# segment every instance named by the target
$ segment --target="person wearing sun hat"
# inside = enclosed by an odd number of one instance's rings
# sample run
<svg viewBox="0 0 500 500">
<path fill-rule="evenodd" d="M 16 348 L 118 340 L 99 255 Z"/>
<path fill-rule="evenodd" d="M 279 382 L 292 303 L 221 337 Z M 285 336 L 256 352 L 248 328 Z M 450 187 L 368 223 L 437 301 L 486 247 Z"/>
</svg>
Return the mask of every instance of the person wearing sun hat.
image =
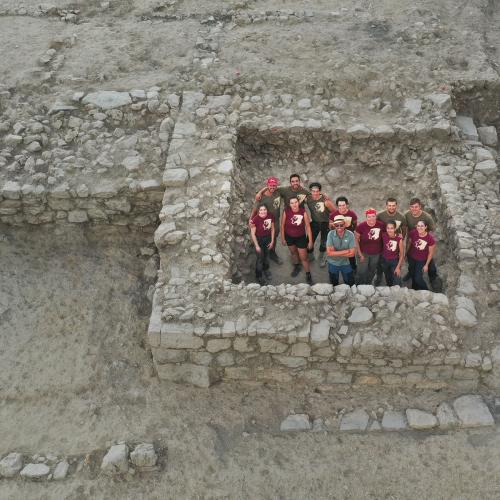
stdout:
<svg viewBox="0 0 500 500">
<path fill-rule="evenodd" d="M 383 250 L 383 246 L 382 233 L 385 229 L 385 223 L 377 219 L 377 210 L 370 208 L 365 211 L 366 220 L 357 225 L 355 232 L 356 240 L 356 251 L 358 259 L 357 284 L 371 284 L 376 273 L 379 260 Z"/>
<path fill-rule="evenodd" d="M 269 259 L 278 264 L 282 264 L 283 262 L 281 258 L 276 253 L 276 242 L 278 239 L 280 228 L 281 195 L 278 189 L 279 181 L 276 177 L 272 176 L 266 180 L 266 188 L 260 192 L 260 201 L 256 201 L 253 208 L 250 218 L 250 227 L 252 224 L 252 220 L 257 214 L 259 206 L 265 205 L 269 213 L 273 215 L 275 227 L 275 236 L 272 248 L 269 251 Z"/>
<path fill-rule="evenodd" d="M 355 238 L 353 233 L 346 229 L 346 221 L 343 215 L 337 214 L 330 223 L 331 231 L 329 231 L 327 238 L 326 246 L 328 269 L 330 281 L 333 286 L 338 285 L 340 274 L 342 275 L 344 283 L 350 286 L 354 285 L 354 273 L 349 259 L 355 255 Z"/>
</svg>

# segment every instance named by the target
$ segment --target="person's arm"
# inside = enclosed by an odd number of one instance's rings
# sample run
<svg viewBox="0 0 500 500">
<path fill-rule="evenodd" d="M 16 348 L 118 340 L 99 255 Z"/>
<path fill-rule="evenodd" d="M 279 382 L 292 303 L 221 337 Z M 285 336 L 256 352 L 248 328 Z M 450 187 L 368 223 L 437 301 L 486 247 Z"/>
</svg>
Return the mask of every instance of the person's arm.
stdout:
<svg viewBox="0 0 500 500">
<path fill-rule="evenodd" d="M 360 246 L 360 240 L 361 236 L 360 233 L 356 232 L 355 233 L 355 251 L 358 255 L 360 257 L 360 261 L 362 262 L 366 259 L 365 258 L 361 251 Z"/>
<path fill-rule="evenodd" d="M 314 245 L 312 234 L 309 215 L 307 213 L 304 213 L 304 221 L 306 229 L 306 233 L 308 238 L 308 247 L 309 249 L 313 248 L 313 243 Z"/>
<path fill-rule="evenodd" d="M 404 247 L 404 241 L 402 238 L 399 242 L 399 260 L 394 272 L 396 276 L 400 276 L 401 272 L 401 267 L 404 261 L 405 256 Z"/>
<path fill-rule="evenodd" d="M 251 213 L 249 220 L 249 224 L 250 226 L 254 225 L 253 221 L 252 220 L 257 213 L 257 208 L 258 207 L 254 206 Z"/>
<path fill-rule="evenodd" d="M 274 244 L 275 236 L 275 223 L 273 220 L 271 227 L 271 241 L 269 245 L 268 246 L 269 249 L 273 248 Z"/>
<path fill-rule="evenodd" d="M 433 218 L 429 213 L 427 218 L 428 220 L 428 229 L 430 232 L 434 232 L 436 228 L 436 226 L 435 222 Z"/>
<path fill-rule="evenodd" d="M 267 190 L 267 186 L 265 186 L 257 192 L 255 196 L 255 201 L 257 202 L 261 201 L 263 193 Z"/>
<path fill-rule="evenodd" d="M 334 205 L 330 199 L 324 194 L 325 201 L 325 205 L 330 212 L 332 212 L 336 209 Z"/>
<path fill-rule="evenodd" d="M 433 257 L 435 253 L 436 246 L 435 244 L 431 246 L 430 245 L 428 256 L 425 264 L 423 268 L 423 272 L 428 272 L 428 268 L 429 264 Z"/>
<path fill-rule="evenodd" d="M 256 252 L 259 253 L 261 252 L 261 249 L 258 243 L 258 241 L 256 235 L 256 226 L 254 225 L 250 227 L 251 233 L 251 237 L 255 247 Z"/>
<path fill-rule="evenodd" d="M 281 226 L 280 237 L 282 245 L 284 246 L 286 245 L 285 236 L 285 221 L 286 215 L 284 210 L 283 215 L 281 218 Z"/>
</svg>

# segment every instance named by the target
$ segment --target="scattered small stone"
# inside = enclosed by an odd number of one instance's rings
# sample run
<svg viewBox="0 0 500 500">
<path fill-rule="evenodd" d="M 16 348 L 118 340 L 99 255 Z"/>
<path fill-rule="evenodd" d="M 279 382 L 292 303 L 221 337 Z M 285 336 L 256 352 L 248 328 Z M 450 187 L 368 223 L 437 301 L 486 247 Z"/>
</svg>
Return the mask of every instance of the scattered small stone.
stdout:
<svg viewBox="0 0 500 500">
<path fill-rule="evenodd" d="M 144 443 L 137 445 L 130 455 L 130 458 L 133 464 L 138 467 L 154 467 L 157 462 L 157 455 L 154 448 L 153 444 L 149 443 Z"/>
<path fill-rule="evenodd" d="M 66 478 L 68 471 L 69 467 L 69 463 L 65 460 L 61 460 L 56 466 L 53 473 L 53 479 L 56 480 L 62 480 Z"/>
<path fill-rule="evenodd" d="M 19 453 L 13 452 L 3 458 L 0 462 L 0 477 L 4 477 L 9 478 L 14 476 L 22 469 L 23 465 L 23 455 Z"/>
<path fill-rule="evenodd" d="M 118 445 L 115 445 L 110 448 L 102 460 L 101 469 L 103 472 L 110 475 L 122 473 L 126 473 L 128 470 L 128 448 L 126 444 L 122 444 Z"/>
<path fill-rule="evenodd" d="M 25 466 L 21 471 L 20 474 L 23 478 L 36 480 L 37 479 L 41 479 L 47 476 L 50 472 L 50 468 L 46 464 L 40 463 L 35 464 L 31 463 Z"/>
</svg>

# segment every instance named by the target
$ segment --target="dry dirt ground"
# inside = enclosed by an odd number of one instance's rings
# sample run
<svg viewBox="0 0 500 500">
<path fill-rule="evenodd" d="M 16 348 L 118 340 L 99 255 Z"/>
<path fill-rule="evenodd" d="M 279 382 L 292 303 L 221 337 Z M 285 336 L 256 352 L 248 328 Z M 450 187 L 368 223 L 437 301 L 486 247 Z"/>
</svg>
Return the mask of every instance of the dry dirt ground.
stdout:
<svg viewBox="0 0 500 500">
<path fill-rule="evenodd" d="M 0 227 L 0 456 L 12 451 L 98 456 L 115 441 L 153 441 L 163 453 L 160 472 L 118 480 L 106 479 L 93 469 L 62 482 L 26 483 L 16 480 L 0 480 L 1 499 L 220 498 L 347 498 L 400 499 L 425 497 L 440 499 L 500 498 L 500 434 L 498 429 L 450 433 L 340 434 L 336 429 L 340 410 L 417 407 L 428 410 L 457 394 L 426 392 L 407 393 L 380 389 L 321 391 L 310 388 L 222 385 L 206 390 L 158 382 L 143 340 L 151 307 L 145 296 L 149 285 L 143 275 L 146 261 L 139 250 L 150 243 L 151 235 L 116 230 L 69 228 L 28 229 Z M 497 79 L 500 60 L 500 7 L 495 0 L 436 0 L 282 1 L 112 0 L 108 2 L 54 0 L 52 14 L 37 16 L 39 1 L 0 0 L 0 86 L 40 95 L 42 101 L 54 101 L 77 90 L 146 88 L 157 84 L 175 90 L 202 88 L 210 92 L 221 78 L 238 81 L 248 89 L 274 88 L 286 93 L 309 93 L 311 88 L 326 86 L 342 95 L 359 98 L 359 117 L 372 97 L 428 92 L 455 80 Z M 51 81 L 41 84 L 32 74 L 39 58 L 57 37 L 72 37 L 74 43 L 63 50 L 65 60 Z M 324 418 L 331 433 L 280 434 L 279 422 L 292 410 Z M 258 22 L 241 26 L 230 15 L 276 11 L 310 11 L 313 15 L 301 23 Z M 196 40 L 218 21 L 223 23 L 214 43 L 215 63 L 205 68 L 196 63 Z M 77 24 L 60 21 L 60 11 L 79 9 Z"/>
</svg>

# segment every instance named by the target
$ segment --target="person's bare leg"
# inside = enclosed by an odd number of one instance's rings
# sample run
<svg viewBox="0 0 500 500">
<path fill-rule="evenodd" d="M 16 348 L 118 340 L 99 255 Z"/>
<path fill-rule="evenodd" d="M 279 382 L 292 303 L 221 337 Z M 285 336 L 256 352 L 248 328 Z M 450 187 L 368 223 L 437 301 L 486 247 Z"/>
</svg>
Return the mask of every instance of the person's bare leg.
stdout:
<svg viewBox="0 0 500 500">
<path fill-rule="evenodd" d="M 306 272 L 310 272 L 310 263 L 309 261 L 307 249 L 298 249 L 298 255 L 299 257 L 303 267 Z"/>
<path fill-rule="evenodd" d="M 292 263 L 294 267 L 291 274 L 291 277 L 296 277 L 300 272 L 300 259 L 297 247 L 294 244 L 293 246 L 289 246 L 289 251 L 290 249 Z"/>
</svg>

